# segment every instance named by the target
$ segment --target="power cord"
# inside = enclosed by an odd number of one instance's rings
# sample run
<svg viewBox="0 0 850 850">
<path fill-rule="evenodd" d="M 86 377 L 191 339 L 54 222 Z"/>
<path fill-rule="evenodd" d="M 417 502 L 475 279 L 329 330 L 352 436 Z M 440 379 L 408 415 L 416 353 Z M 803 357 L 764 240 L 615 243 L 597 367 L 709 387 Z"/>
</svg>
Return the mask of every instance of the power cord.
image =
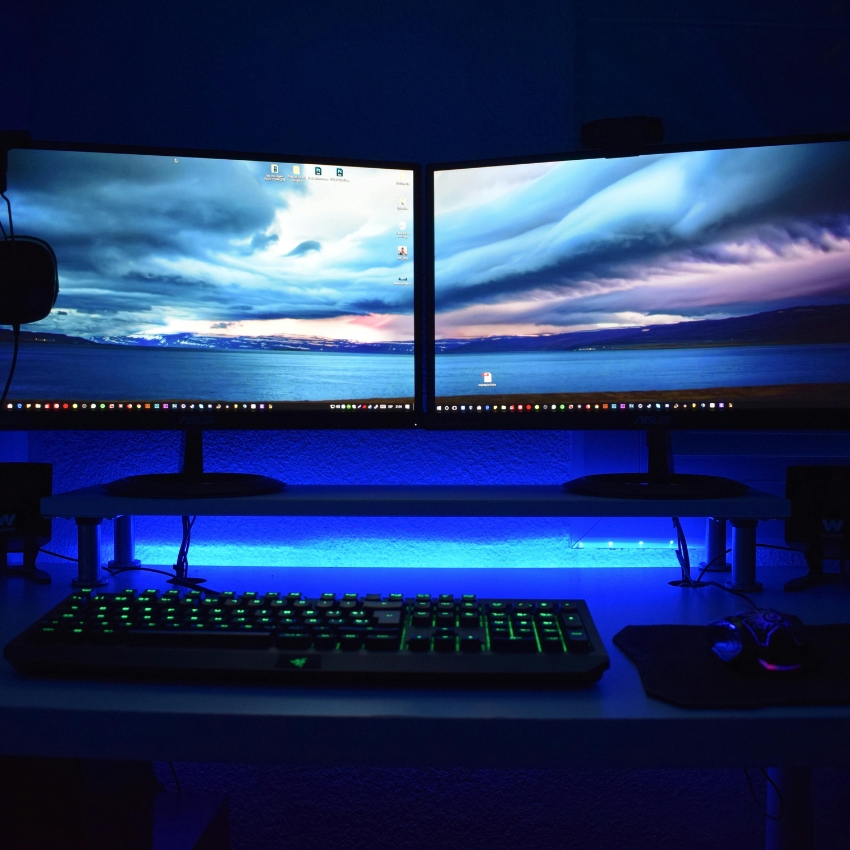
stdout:
<svg viewBox="0 0 850 850">
<path fill-rule="evenodd" d="M 188 580 L 188 554 L 191 543 L 191 532 L 197 517 L 182 516 L 182 538 L 176 562 L 174 565 L 175 574 L 179 579 Z M 189 581 L 204 581 L 201 579 L 193 579 Z"/>
<path fill-rule="evenodd" d="M 20 324 L 13 324 L 14 342 L 12 360 L 6 383 L 0 401 L 0 406 L 5 403 L 13 378 L 16 366 L 18 355 L 20 336 Z M 7 236 L 5 228 L 0 223 L 0 229 L 2 229 L 4 241 L 8 239 L 14 242 L 14 231 L 11 202 L 4 192 L 0 192 L 0 196 L 5 200 L 7 206 L 9 229 L 9 235 Z"/>
<path fill-rule="evenodd" d="M 39 552 L 55 557 L 73 562 L 78 564 L 78 558 L 75 558 L 51 551 L 44 548 L 40 548 Z"/>
<path fill-rule="evenodd" d="M 12 359 L 9 371 L 4 390 L 0 399 L 0 407 L 4 404 L 6 400 L 12 381 L 15 372 L 18 355 L 20 339 L 20 324 L 13 324 L 13 334 L 14 338 Z"/>
<path fill-rule="evenodd" d="M 745 767 L 743 770 L 752 797 L 757 806 L 761 809 L 765 817 L 773 821 L 780 821 L 784 816 L 785 812 L 783 798 L 776 784 L 771 778 L 764 768 L 759 768 L 765 779 L 773 789 L 777 797 L 779 804 L 779 813 L 775 815 L 770 814 L 767 810 L 767 805 L 762 806 L 757 796 L 750 776 L 748 771 Z"/>
<path fill-rule="evenodd" d="M 150 567 L 139 566 L 121 567 L 113 567 L 105 566 L 104 569 L 111 577 L 127 572 L 143 571 L 168 576 L 171 584 L 196 590 L 198 584 L 206 581 L 206 579 L 190 578 L 181 577 L 171 572 Z M 65 555 L 40 547 L 39 552 L 78 564 L 78 558 Z M 203 588 L 204 592 L 209 594 L 220 595 L 222 591 L 216 591 L 210 588 Z"/>
<path fill-rule="evenodd" d="M 174 781 L 177 793 L 182 795 L 182 791 L 178 776 L 174 766 L 173 762 L 169 761 L 168 764 L 172 774 Z"/>
<path fill-rule="evenodd" d="M 678 517 L 673 517 L 672 521 L 677 533 L 678 546 L 676 555 L 682 570 L 682 579 L 669 583 L 674 586 L 698 588 L 706 586 L 712 586 L 743 599 L 755 609 L 759 608 L 753 599 L 742 592 L 730 588 L 718 582 L 701 580 L 702 576 L 707 568 L 709 566 L 721 557 L 725 557 L 725 552 L 707 564 L 700 574 L 700 578 L 695 581 L 690 577 L 690 560 L 686 538 Z"/>
<path fill-rule="evenodd" d="M 4 192 L 0 192 L 0 196 L 6 201 L 8 215 L 9 229 L 10 234 L 7 238 L 5 231 L 3 229 L 4 239 L 8 238 L 14 241 L 14 228 L 13 223 L 11 202 Z"/>
</svg>

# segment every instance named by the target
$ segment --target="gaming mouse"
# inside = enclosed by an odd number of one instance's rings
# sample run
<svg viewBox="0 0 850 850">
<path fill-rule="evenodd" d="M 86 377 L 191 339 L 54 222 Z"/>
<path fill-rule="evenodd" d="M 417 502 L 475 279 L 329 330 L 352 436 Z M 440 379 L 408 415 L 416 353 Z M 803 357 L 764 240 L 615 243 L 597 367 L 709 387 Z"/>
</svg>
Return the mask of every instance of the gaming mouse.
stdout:
<svg viewBox="0 0 850 850">
<path fill-rule="evenodd" d="M 804 662 L 805 635 L 803 623 L 798 617 L 771 609 L 748 609 L 709 624 L 723 628 L 724 632 L 711 649 L 725 662 L 755 671 L 761 668 L 774 673 L 786 673 L 800 670 Z"/>
</svg>

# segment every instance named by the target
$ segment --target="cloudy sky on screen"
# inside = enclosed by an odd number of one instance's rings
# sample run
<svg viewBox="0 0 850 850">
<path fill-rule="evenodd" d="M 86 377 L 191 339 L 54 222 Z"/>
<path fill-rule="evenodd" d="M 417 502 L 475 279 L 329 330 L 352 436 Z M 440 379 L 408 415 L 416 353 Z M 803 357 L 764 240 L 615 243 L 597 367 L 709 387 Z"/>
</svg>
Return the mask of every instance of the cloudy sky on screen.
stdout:
<svg viewBox="0 0 850 850">
<path fill-rule="evenodd" d="M 412 280 L 412 238 L 405 239 L 411 260 L 397 260 L 399 222 L 404 221 L 412 235 L 412 213 L 397 210 L 402 194 L 412 208 L 412 186 L 397 187 L 398 170 L 344 167 L 348 183 L 317 181 L 291 182 L 292 163 L 278 163 L 285 182 L 266 181 L 271 163 L 156 156 L 27 150 L 10 152 L 8 183 L 17 232 L 47 239 L 57 254 L 61 291 L 54 312 L 37 327 L 60 333 L 94 336 L 185 332 L 242 335 L 297 334 L 364 341 L 410 340 L 413 336 L 413 287 L 393 284 L 402 275 Z M 303 177 L 313 176 L 314 166 L 300 163 Z M 335 168 L 323 166 L 323 176 L 335 175 Z"/>
<path fill-rule="evenodd" d="M 744 315 L 791 306 L 850 302 L 850 142 L 823 143 L 448 170 L 435 175 L 435 280 L 438 338 L 550 333 L 606 327 L 637 326 Z"/>
</svg>

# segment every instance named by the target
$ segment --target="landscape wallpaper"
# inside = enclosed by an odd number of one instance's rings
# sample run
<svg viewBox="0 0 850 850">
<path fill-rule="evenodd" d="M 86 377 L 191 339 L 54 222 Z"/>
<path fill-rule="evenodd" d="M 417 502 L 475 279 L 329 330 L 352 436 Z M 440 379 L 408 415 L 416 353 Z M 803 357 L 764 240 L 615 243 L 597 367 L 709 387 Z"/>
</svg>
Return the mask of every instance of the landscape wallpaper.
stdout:
<svg viewBox="0 0 850 850">
<path fill-rule="evenodd" d="M 100 354 L 81 365 L 101 382 L 98 391 L 110 398 L 221 397 L 225 389 L 215 377 L 228 374 L 227 391 L 237 397 L 287 401 L 412 396 L 414 384 L 413 333 L 413 174 L 392 169 L 86 152 L 19 150 L 10 152 L 8 182 L 17 232 L 48 240 L 57 255 L 61 291 L 53 312 L 43 321 L 26 327 L 21 341 L 33 341 L 33 334 L 66 350 L 62 359 L 54 355 L 39 384 L 32 368 L 38 358 L 22 356 L 13 396 L 73 395 L 83 388 L 71 373 L 49 378 L 55 360 L 86 357 L 79 349 L 98 345 Z M 199 379 L 197 362 L 152 360 L 149 354 L 130 357 L 130 349 L 226 353 L 327 355 L 324 359 L 315 357 L 203 361 L 206 380 Z M 357 363 L 332 359 L 330 355 L 360 355 Z M 363 367 L 363 355 L 387 355 Z"/>
<path fill-rule="evenodd" d="M 503 397 L 532 393 L 570 397 L 574 394 L 721 391 L 729 398 L 808 404 L 810 391 L 833 403 L 848 404 L 847 375 L 850 368 L 850 142 L 829 142 L 447 170 L 435 174 L 436 396 L 479 394 Z"/>
</svg>

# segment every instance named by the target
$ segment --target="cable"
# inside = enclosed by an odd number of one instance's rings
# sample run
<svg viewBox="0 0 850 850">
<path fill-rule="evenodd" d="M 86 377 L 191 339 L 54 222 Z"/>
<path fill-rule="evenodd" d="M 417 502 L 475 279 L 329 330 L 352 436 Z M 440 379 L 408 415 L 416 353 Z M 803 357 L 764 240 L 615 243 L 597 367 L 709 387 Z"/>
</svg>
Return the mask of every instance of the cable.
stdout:
<svg viewBox="0 0 850 850">
<path fill-rule="evenodd" d="M 698 588 L 704 586 L 713 586 L 747 601 L 754 609 L 758 608 L 757 604 L 748 596 L 742 592 L 733 589 L 714 581 L 702 581 L 702 577 L 707 567 L 721 556 L 717 557 L 707 564 L 700 574 L 699 578 L 695 582 L 690 576 L 690 560 L 686 538 L 678 517 L 673 517 L 672 520 L 677 532 L 678 547 L 676 552 L 682 571 L 682 578 L 680 582 L 671 582 L 669 583 L 678 586 Z M 724 552 L 723 557 L 728 553 Z"/>
<path fill-rule="evenodd" d="M 765 548 L 786 551 L 799 551 L 792 547 L 775 545 L 771 544 L 758 544 L 757 542 L 756 547 L 759 548 Z"/>
<path fill-rule="evenodd" d="M 691 577 L 689 552 L 681 523 L 679 517 L 672 517 L 672 521 L 677 534 L 677 545 L 676 556 L 681 568 L 682 576 L 682 582 L 684 586 L 693 586 L 694 583 Z"/>
<path fill-rule="evenodd" d="M 708 569 L 722 558 L 723 558 L 733 550 L 727 549 L 726 551 L 715 556 L 712 560 L 705 564 L 698 577 L 697 581 L 702 580 L 703 576 Z"/>
<path fill-rule="evenodd" d="M 2 232 L 3 237 L 4 241 L 8 239 L 7 233 L 4 226 L 3 225 L 1 221 L 0 223 L 0 232 Z"/>
<path fill-rule="evenodd" d="M 188 553 L 191 542 L 191 530 L 197 518 L 197 516 L 191 518 L 187 516 L 181 517 L 182 523 L 183 536 L 177 558 L 174 568 L 176 576 L 181 579 L 186 579 L 188 574 Z"/>
<path fill-rule="evenodd" d="M 571 548 L 576 548 L 581 541 L 582 540 L 597 526 L 605 517 L 599 517 L 595 523 L 577 540 L 572 544 Z"/>
<path fill-rule="evenodd" d="M 116 576 L 125 572 L 138 571 L 150 572 L 162 575 L 168 576 L 171 583 L 179 586 L 197 590 L 201 589 L 206 593 L 219 595 L 223 592 L 214 590 L 210 588 L 199 588 L 197 585 L 206 581 L 206 579 L 180 577 L 174 573 L 149 567 L 136 566 L 128 567 L 107 567 L 103 569 L 112 576 Z"/>
<path fill-rule="evenodd" d="M 701 583 L 705 586 L 713 586 L 747 601 L 754 609 L 758 609 L 757 603 L 744 593 L 740 591 L 735 590 L 717 582 L 709 581 Z"/>
<path fill-rule="evenodd" d="M 766 780 L 773 788 L 779 803 L 779 814 L 773 815 L 768 812 L 766 802 L 763 807 L 757 796 L 748 771 L 745 767 L 743 770 L 751 795 L 754 801 L 768 819 L 775 821 L 781 820 L 784 816 L 784 802 L 776 783 L 772 780 L 767 772 L 764 768 L 758 768 Z"/>
<path fill-rule="evenodd" d="M 9 224 L 10 238 L 12 240 L 14 240 L 14 232 L 11 203 L 5 193 L 0 192 L 0 196 L 5 200 L 7 207 Z M 4 235 L 5 237 L 5 230 Z"/>
<path fill-rule="evenodd" d="M 6 383 L 0 401 L 0 407 L 5 403 L 12 381 L 15 371 L 18 354 L 20 338 L 20 324 L 18 323 L 13 325 L 14 342 L 12 360 Z"/>
<path fill-rule="evenodd" d="M 173 763 L 170 760 L 168 763 L 175 783 L 176 789 L 178 794 L 182 794 L 181 786 Z"/>
<path fill-rule="evenodd" d="M 78 563 L 78 558 L 75 558 L 51 551 L 44 548 L 40 548 L 39 552 L 55 557 L 73 562 Z"/>
</svg>

